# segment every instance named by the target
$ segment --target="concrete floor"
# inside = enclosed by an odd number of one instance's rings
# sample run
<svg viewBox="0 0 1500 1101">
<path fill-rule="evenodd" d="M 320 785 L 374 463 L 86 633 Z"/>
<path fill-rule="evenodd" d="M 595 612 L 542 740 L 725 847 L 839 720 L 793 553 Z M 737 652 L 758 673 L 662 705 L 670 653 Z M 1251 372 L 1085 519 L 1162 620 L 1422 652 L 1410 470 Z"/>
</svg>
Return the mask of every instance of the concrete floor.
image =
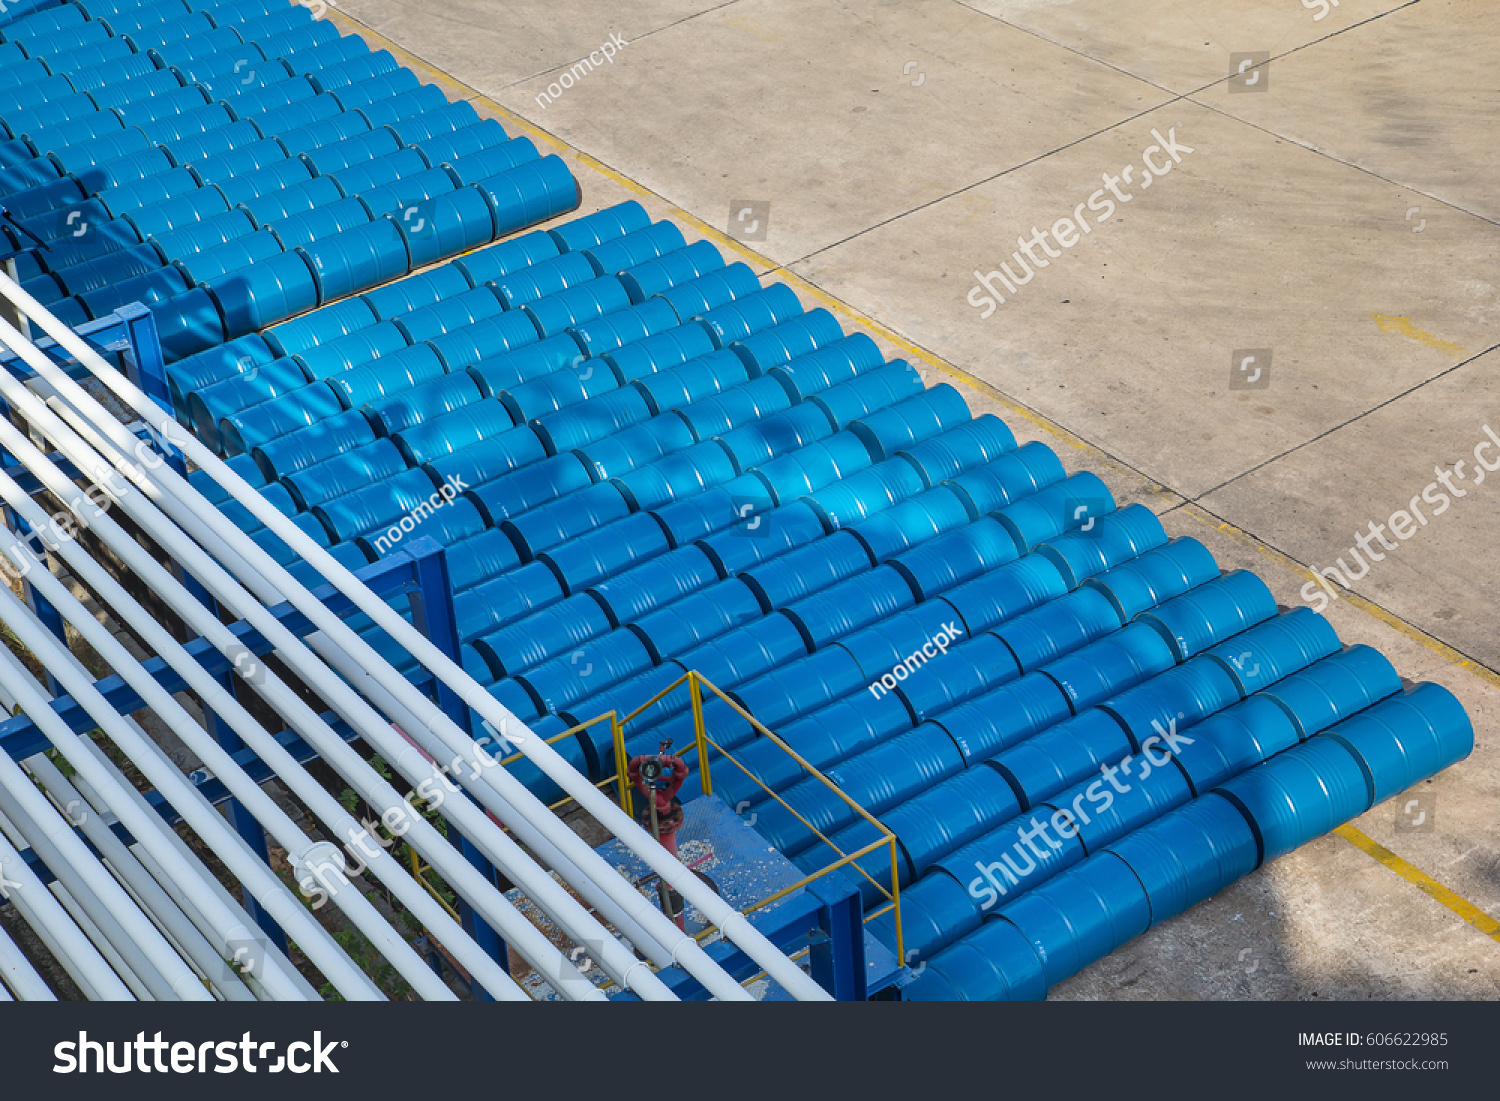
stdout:
<svg viewBox="0 0 1500 1101">
<path fill-rule="evenodd" d="M 695 237 L 709 235 L 915 362 L 930 380 L 957 384 L 976 413 L 997 412 L 1021 435 L 1057 446 L 1068 466 L 1099 472 L 1121 500 L 1148 503 L 1173 534 L 1201 538 L 1224 566 L 1253 568 L 1287 605 L 1373 521 L 1383 522 L 1461 459 L 1466 495 L 1421 527 L 1327 610 L 1342 639 L 1378 646 L 1408 679 L 1433 679 L 1457 692 L 1477 724 L 1475 755 L 1423 787 L 1427 827 L 1410 832 L 1394 802 L 1280 860 L 1055 989 L 1053 998 L 1490 998 L 1499 996 L 1500 824 L 1497 820 L 1500 590 L 1491 550 L 1500 532 L 1500 484 L 1478 484 L 1472 452 L 1500 422 L 1499 191 L 1484 183 L 1500 165 L 1500 10 L 1486 0 L 978 0 L 622 0 L 340 0 L 333 18 L 574 163 L 589 211 L 633 196 Z M 996 269 L 1034 228 L 1050 229 L 1093 199 L 1089 233 L 1059 227 L 1065 250 L 986 317 L 975 277 Z M 614 34 L 629 44 L 549 102 L 547 87 Z M 1106 180 L 1135 166 L 1112 215 L 1103 219 Z M 1171 172 L 1142 183 L 1142 155 Z M 1153 132 L 1186 147 L 1168 163 Z"/>
</svg>

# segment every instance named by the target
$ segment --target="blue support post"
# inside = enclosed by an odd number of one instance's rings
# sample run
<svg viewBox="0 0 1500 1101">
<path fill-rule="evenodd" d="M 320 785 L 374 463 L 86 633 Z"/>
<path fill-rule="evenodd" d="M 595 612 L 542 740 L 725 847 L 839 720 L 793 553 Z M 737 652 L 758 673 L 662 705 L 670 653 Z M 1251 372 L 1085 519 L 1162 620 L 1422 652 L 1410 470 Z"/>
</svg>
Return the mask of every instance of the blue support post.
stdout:
<svg viewBox="0 0 1500 1101">
<path fill-rule="evenodd" d="M 836 871 L 807 885 L 808 892 L 820 901 L 819 923 L 826 936 L 812 941 L 809 954 L 813 980 L 840 1001 L 865 1001 L 868 995 L 862 901 L 858 887 L 846 876 Z"/>
</svg>

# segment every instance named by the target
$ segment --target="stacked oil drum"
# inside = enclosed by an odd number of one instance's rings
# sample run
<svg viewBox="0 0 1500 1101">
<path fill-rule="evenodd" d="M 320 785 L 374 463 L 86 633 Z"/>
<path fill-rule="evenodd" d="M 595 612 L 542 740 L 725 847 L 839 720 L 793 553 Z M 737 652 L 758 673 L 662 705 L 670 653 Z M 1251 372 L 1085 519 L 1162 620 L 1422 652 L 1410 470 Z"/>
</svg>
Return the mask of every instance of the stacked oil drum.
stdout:
<svg viewBox="0 0 1500 1101">
<path fill-rule="evenodd" d="M 286 0 L 150 0 L 93 0 L 45 8 L 0 25 L 0 203 L 27 232 L 5 228 L 17 246 L 48 244 L 17 261 L 25 288 L 66 322 L 76 325 L 137 301 L 151 308 L 170 361 L 369 288 L 577 207 L 579 188 L 565 164 L 479 116 L 468 102 L 450 102 L 439 87 L 422 84 L 387 51 L 376 51 Z"/>
<path fill-rule="evenodd" d="M 1127 940 L 1468 754 L 1474 734 L 1462 707 L 1436 684 L 1404 688 L 1388 661 L 1366 646 L 1345 647 L 1311 609 L 1283 610 L 1253 574 L 1221 571 L 1200 542 L 1169 538 L 1149 509 L 1118 506 L 1103 483 L 983 415 L 832 317 L 631 203 L 512 237 L 579 202 L 565 168 L 306 13 L 257 0 L 195 11 L 184 1 L 106 10 L 97 3 L 53 7 L 2 25 L 0 113 L 14 140 L 0 148 L 3 201 L 54 247 L 27 265 L 27 286 L 73 323 L 141 299 L 166 335 L 176 415 L 309 535 L 354 569 L 428 536 L 445 546 L 465 668 L 547 738 L 611 710 L 626 714 L 695 668 L 895 832 L 907 962 L 921 965 L 907 997 L 975 1000 L 1034 997 Z M 719 758 L 713 788 L 780 851 L 811 872 L 836 859 L 819 832 L 849 853 L 881 835 L 720 700 L 704 707 L 709 732 L 748 772 Z M 691 746 L 694 724 L 682 691 L 631 723 L 631 752 Z M 606 724 L 558 741 L 557 749 L 595 781 L 615 771 Z M 320 579 L 212 482 L 194 476 L 228 516 L 308 584 Z M 407 672 L 413 660 L 363 619 L 354 625 Z M 889 849 L 860 861 L 875 884 L 892 886 Z M 548 801 L 563 793 L 524 761 L 516 774 Z M 893 913 L 869 924 L 894 949 Z M 885 905 L 879 889 L 859 879 L 871 913 Z"/>
</svg>

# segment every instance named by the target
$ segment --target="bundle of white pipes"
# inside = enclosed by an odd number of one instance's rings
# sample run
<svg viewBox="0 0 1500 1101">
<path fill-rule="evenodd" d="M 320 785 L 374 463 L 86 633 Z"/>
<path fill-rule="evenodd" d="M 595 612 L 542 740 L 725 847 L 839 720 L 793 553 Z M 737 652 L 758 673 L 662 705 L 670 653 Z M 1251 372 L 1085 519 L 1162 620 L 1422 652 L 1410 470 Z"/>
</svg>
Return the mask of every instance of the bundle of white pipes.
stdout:
<svg viewBox="0 0 1500 1101">
<path fill-rule="evenodd" d="M 78 581 L 158 654 L 319 820 L 326 835 L 359 843 L 369 870 L 491 996 L 508 1000 L 528 996 L 289 752 L 71 536 L 73 525 L 90 530 L 184 622 L 221 652 L 260 697 L 533 968 L 562 998 L 601 999 L 604 994 L 573 963 L 582 953 L 556 947 L 318 713 L 243 644 L 108 513 L 116 506 L 224 607 L 259 633 L 281 661 L 416 790 L 457 792 L 441 803 L 441 813 L 616 983 L 646 1000 L 675 997 L 652 969 L 679 964 L 718 999 L 750 997 L 703 949 L 511 775 L 488 752 L 170 466 L 16 329 L 0 320 L 0 341 L 37 373 L 30 388 L 0 368 L 0 396 L 92 484 L 87 494 L 21 432 L 0 420 L 0 443 L 70 510 L 67 526 L 46 515 L 13 479 L 0 474 L 0 496 L 38 533 Z M 477 713 L 505 744 L 520 750 L 794 997 L 816 1001 L 829 998 L 800 968 L 402 617 L 152 402 L 142 391 L 12 281 L 0 274 L 0 293 L 104 384 L 162 440 L 179 449 Z M 304 895 L 326 895 L 423 998 L 453 996 L 364 895 L 336 845 L 309 837 L 14 535 L 0 531 L 1 551 L 289 853 Z M 383 996 L 293 895 L 139 728 L 114 711 L 76 660 L 14 595 L 0 589 L 0 617 L 110 739 L 128 756 L 345 998 Z M 184 859 L 177 839 L 96 751 L 59 719 L 30 677 L 15 683 L 14 700 L 78 770 L 72 795 L 119 819 L 136 839 L 140 865 L 167 895 L 192 902 L 208 949 L 227 961 L 253 932 Z M 152 925 L 134 947 L 141 969 L 174 976 L 167 989 L 188 998 L 191 970 Z M 307 992 L 274 953 L 251 988 L 268 997 L 305 997 Z M 20 808 L 51 837 L 63 822 L 58 859 L 82 859 L 66 842 L 87 850 L 30 782 L 42 805 Z M 318 629 L 304 641 L 268 609 L 287 600 Z M 0 753 L 0 790 L 13 793 L 19 768 Z M 68 793 L 60 775 L 37 778 L 55 799 Z M 475 762 L 470 768 L 442 768 L 435 761 Z"/>
</svg>

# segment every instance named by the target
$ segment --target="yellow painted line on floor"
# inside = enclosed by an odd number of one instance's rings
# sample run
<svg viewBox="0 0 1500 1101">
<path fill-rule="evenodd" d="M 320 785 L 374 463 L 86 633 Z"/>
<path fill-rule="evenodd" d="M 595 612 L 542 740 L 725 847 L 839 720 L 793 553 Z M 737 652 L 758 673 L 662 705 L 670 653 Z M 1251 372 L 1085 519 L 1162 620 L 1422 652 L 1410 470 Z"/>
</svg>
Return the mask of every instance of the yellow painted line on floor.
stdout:
<svg viewBox="0 0 1500 1101">
<path fill-rule="evenodd" d="M 1425 893 L 1491 938 L 1500 941 L 1500 922 L 1351 825 L 1345 825 L 1337 828 L 1334 832 Z"/>
<path fill-rule="evenodd" d="M 1462 354 L 1463 349 L 1434 335 L 1417 328 L 1409 318 L 1391 315 L 1372 313 L 1372 317 L 1381 331 L 1397 333 L 1424 344 L 1437 350 L 1456 355 Z"/>
<path fill-rule="evenodd" d="M 710 225 L 688 211 L 545 130 L 411 53 L 385 36 L 341 12 L 326 17 L 383 49 L 470 101 L 504 118 L 512 132 L 520 131 L 569 156 L 635 194 L 664 205 L 674 219 L 689 225 L 723 248 L 779 276 L 833 311 L 872 331 L 913 358 L 957 380 L 1074 449 L 1087 454 L 1091 461 L 1135 480 L 1143 476 L 1056 423 L 1008 397 L 992 385 L 914 343 L 888 327 Z M 1334 831 L 1495 939 L 1500 940 L 1500 923 L 1358 830 L 1346 825 Z M 1217 518 L 1149 480 L 1141 491 L 1176 505 L 1199 522 L 1261 553 L 1267 559 L 1310 581 L 1314 575 L 1310 570 L 1235 526 Z M 1500 675 L 1468 658 L 1381 607 L 1347 592 L 1344 600 L 1490 684 L 1500 688 Z M 1393 330 L 1417 339 L 1428 334 L 1397 328 Z M 1434 347 L 1446 344 L 1433 336 Z"/>
</svg>

